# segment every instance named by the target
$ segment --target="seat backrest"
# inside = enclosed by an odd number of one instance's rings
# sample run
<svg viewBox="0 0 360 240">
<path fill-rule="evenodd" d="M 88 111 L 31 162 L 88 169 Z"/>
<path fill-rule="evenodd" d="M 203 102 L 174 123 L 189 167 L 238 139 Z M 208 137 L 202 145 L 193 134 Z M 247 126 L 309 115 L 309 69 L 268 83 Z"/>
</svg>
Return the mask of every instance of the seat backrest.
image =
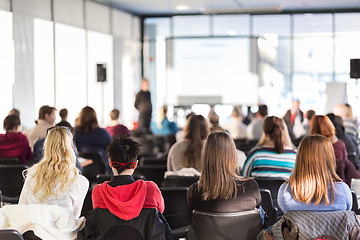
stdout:
<svg viewBox="0 0 360 240">
<path fill-rule="evenodd" d="M 167 187 L 179 187 L 183 186 L 185 187 L 189 187 L 193 184 L 199 181 L 199 176 L 183 176 L 169 175 L 171 176 L 167 176 L 164 180 L 164 186 Z"/>
<path fill-rule="evenodd" d="M 259 186 L 259 188 L 269 189 L 271 193 L 271 196 L 273 201 L 273 205 L 278 208 L 279 207 L 277 203 L 277 197 L 278 191 L 280 187 L 286 180 L 286 178 L 280 178 L 262 177 L 256 177 L 255 179 Z"/>
<path fill-rule="evenodd" d="M 188 188 L 186 187 L 160 187 L 165 204 L 165 209 L 163 214 L 169 224 L 171 229 L 174 229 L 190 225 L 191 219 L 191 211 L 188 206 L 186 197 Z"/>
<path fill-rule="evenodd" d="M 165 173 L 167 169 L 166 165 L 150 165 L 148 166 L 139 166 L 136 168 L 134 173 L 140 175 L 144 176 L 146 180 L 150 180 L 155 182 L 158 186 L 162 186 L 162 183 L 164 179 L 164 173 Z"/>
<path fill-rule="evenodd" d="M 85 197 L 82 208 L 81 215 L 81 216 L 85 216 L 86 217 L 89 211 L 91 211 L 93 209 L 92 198 L 92 189 L 89 189 Z"/>
<path fill-rule="evenodd" d="M 115 225 L 108 229 L 108 231 L 99 239 L 106 240 L 122 239 L 127 240 L 144 240 L 144 239 L 140 232 L 131 226 L 125 225 Z"/>
<path fill-rule="evenodd" d="M 260 188 L 261 198 L 261 206 L 264 210 L 266 212 L 267 218 L 265 222 L 266 225 L 269 226 L 273 225 L 278 219 L 278 209 L 273 205 L 273 201 L 272 199 L 270 190 L 262 188 Z"/>
<path fill-rule="evenodd" d="M 248 211 L 231 213 L 216 213 L 202 212 L 194 210 L 192 214 L 191 228 L 195 235 L 197 240 L 203 240 L 207 239 L 216 240 L 254 240 L 261 231 L 262 229 L 260 215 L 259 211 L 256 209 Z"/>
<path fill-rule="evenodd" d="M 351 210 L 355 212 L 357 215 L 359 211 L 359 210 L 357 198 L 355 191 L 351 190 L 352 198 L 352 206 Z"/>
<path fill-rule="evenodd" d="M 17 203 L 17 201 L 19 197 L 24 183 L 24 179 L 22 173 L 26 168 L 27 170 L 27 166 L 23 165 L 0 165 L 0 189 L 2 193 L 5 202 Z M 14 198 L 13 202 L 12 200 L 8 201 L 8 198 Z"/>
<path fill-rule="evenodd" d="M 134 138 L 134 140 L 140 144 L 140 148 L 141 156 L 154 156 L 157 154 L 158 150 L 156 143 L 155 136 L 151 135 L 142 135 L 144 136 Z"/>
<path fill-rule="evenodd" d="M 18 158 L 0 158 L 0 164 L 3 165 L 9 165 L 18 164 L 22 164 Z"/>
<path fill-rule="evenodd" d="M 4 230 L 0 230 L 0 239 L 3 240 L 24 240 L 23 236 L 16 230 L 12 229 L 8 229 Z"/>
<path fill-rule="evenodd" d="M 139 165 L 143 166 L 148 165 L 162 165 L 166 166 L 167 164 L 167 159 L 164 155 L 163 157 L 142 157 L 139 162 Z"/>
<path fill-rule="evenodd" d="M 100 153 L 98 152 L 79 152 L 79 157 L 82 157 L 87 159 L 91 159 L 93 162 L 92 164 L 88 165 L 83 168 L 83 175 L 91 182 L 95 182 L 96 180 L 96 176 L 99 174 L 104 174 L 105 172 L 105 166 Z"/>
</svg>

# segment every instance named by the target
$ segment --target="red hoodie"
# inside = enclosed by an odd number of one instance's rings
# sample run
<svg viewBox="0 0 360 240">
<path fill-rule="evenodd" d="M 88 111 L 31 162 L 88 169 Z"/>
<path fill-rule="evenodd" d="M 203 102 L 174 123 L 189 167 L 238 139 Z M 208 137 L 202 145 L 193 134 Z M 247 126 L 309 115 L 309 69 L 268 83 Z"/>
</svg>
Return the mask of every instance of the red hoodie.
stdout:
<svg viewBox="0 0 360 240">
<path fill-rule="evenodd" d="M 14 157 L 19 159 L 22 163 L 22 164 L 26 164 L 27 161 L 31 159 L 33 155 L 27 139 L 26 136 L 19 132 L 10 132 L 6 134 L 0 134 L 0 158 Z"/>
<path fill-rule="evenodd" d="M 124 220 L 130 220 L 137 217 L 142 209 L 143 208 L 157 208 L 162 214 L 164 210 L 164 201 L 160 191 L 158 187 L 154 182 L 150 181 L 137 180 L 133 183 L 126 185 L 121 185 L 114 187 L 112 187 L 106 182 L 103 183 L 94 187 L 92 194 L 93 208 L 97 208 L 108 209 L 111 213 Z"/>
</svg>

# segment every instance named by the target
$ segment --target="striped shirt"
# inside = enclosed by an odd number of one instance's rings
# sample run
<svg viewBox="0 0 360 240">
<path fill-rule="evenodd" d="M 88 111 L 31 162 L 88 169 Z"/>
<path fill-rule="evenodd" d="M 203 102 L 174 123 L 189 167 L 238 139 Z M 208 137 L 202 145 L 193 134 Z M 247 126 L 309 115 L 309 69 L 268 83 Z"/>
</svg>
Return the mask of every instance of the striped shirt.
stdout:
<svg viewBox="0 0 360 240">
<path fill-rule="evenodd" d="M 294 150 L 284 149 L 283 153 L 280 154 L 276 152 L 274 148 L 265 147 L 261 147 L 255 149 L 249 153 L 244 165 L 243 172 L 243 176 L 260 177 L 284 177 L 289 178 L 295 166 L 296 153 Z"/>
</svg>

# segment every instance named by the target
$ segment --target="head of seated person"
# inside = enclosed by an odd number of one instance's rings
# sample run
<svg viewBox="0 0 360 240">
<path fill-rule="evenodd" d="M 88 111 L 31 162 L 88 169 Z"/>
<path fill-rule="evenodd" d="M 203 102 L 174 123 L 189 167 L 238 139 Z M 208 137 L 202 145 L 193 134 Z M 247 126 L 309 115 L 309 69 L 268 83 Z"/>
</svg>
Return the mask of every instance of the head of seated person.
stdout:
<svg viewBox="0 0 360 240">
<path fill-rule="evenodd" d="M 100 127 L 99 126 L 96 113 L 94 109 L 92 107 L 86 106 L 81 111 L 79 117 L 79 125 L 76 126 L 76 130 L 78 130 L 84 133 L 88 133 L 91 132 L 96 129 Z"/>
<path fill-rule="evenodd" d="M 6 133 L 14 132 L 18 132 L 18 130 L 21 124 L 20 118 L 16 115 L 12 114 L 13 115 L 8 115 L 4 120 L 3 125 L 3 129 L 4 129 Z"/>
<path fill-rule="evenodd" d="M 296 158 L 296 164 L 292 174 L 288 180 L 280 188 L 278 194 L 278 201 L 280 208 L 284 211 L 298 210 L 319 211 L 331 211 L 350 210 L 352 205 L 352 196 L 349 188 L 340 178 L 336 173 L 336 163 L 334 151 L 331 143 L 329 139 L 323 136 L 315 134 L 307 136 L 301 141 Z"/>
<path fill-rule="evenodd" d="M 236 147 L 231 137 L 226 132 L 213 132 L 208 137 L 206 141 L 202 158 L 202 172 L 198 183 L 193 184 L 188 191 L 188 200 L 191 209 L 210 212 L 231 212 L 251 210 L 254 209 L 260 205 L 260 192 L 257 184 L 253 179 L 240 177 L 238 163 Z"/>
</svg>

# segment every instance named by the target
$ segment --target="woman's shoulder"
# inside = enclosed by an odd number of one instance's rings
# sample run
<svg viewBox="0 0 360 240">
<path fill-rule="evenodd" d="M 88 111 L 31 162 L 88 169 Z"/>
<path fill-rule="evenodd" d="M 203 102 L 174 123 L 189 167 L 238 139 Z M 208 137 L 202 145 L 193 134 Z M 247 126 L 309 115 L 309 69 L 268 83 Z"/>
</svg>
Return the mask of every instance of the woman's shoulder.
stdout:
<svg viewBox="0 0 360 240">
<path fill-rule="evenodd" d="M 171 148 L 169 154 L 169 156 L 171 152 L 173 152 L 177 153 L 178 151 L 182 151 L 187 148 L 189 143 L 188 142 L 187 140 L 183 140 L 179 142 L 176 142 Z"/>
<path fill-rule="evenodd" d="M 84 176 L 80 174 L 78 174 L 76 178 L 76 183 L 82 187 L 90 188 L 89 187 L 89 183 L 88 179 Z"/>
</svg>

